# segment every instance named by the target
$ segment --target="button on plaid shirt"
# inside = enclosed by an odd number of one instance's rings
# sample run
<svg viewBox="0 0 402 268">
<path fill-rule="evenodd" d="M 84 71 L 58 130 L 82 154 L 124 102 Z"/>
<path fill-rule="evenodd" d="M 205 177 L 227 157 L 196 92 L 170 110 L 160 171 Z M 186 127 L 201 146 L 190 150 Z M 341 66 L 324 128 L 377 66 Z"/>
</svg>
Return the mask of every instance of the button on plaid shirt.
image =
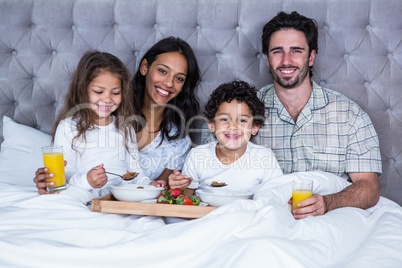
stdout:
<svg viewBox="0 0 402 268">
<path fill-rule="evenodd" d="M 265 114 L 267 118 L 264 125 L 260 130 L 254 141 L 273 150 L 282 169 L 285 174 L 302 171 L 322 170 L 348 179 L 348 172 L 375 172 L 381 174 L 382 168 L 378 137 L 369 117 L 357 104 L 340 93 L 324 88 L 313 82 L 313 90 L 309 100 L 295 123 L 276 95 L 273 85 L 267 85 L 259 91 L 260 97 L 264 101 L 266 110 Z"/>
</svg>

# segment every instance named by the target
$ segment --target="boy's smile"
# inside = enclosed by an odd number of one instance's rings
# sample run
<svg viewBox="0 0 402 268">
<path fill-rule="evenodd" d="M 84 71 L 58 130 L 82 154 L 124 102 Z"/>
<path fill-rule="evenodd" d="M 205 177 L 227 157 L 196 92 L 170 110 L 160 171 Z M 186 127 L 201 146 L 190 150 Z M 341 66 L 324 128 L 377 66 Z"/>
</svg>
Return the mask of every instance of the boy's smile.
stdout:
<svg viewBox="0 0 402 268">
<path fill-rule="evenodd" d="M 253 124 L 253 116 L 249 107 L 244 101 L 239 103 L 236 99 L 228 103 L 229 102 L 224 102 L 219 106 L 214 119 L 209 125 L 211 132 L 215 132 L 215 135 L 218 141 L 217 148 L 217 154 L 219 150 L 220 155 L 235 154 L 240 157 L 246 151 L 247 143 L 250 139 L 252 134 L 255 135 L 259 127 Z"/>
</svg>

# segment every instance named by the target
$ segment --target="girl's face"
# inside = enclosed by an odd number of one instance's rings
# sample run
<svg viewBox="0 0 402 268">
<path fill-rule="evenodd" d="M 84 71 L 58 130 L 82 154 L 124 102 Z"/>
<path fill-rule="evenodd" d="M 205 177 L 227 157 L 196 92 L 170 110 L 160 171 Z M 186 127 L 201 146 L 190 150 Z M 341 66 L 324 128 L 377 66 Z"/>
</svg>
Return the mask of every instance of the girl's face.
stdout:
<svg viewBox="0 0 402 268">
<path fill-rule="evenodd" d="M 211 132 L 214 132 L 220 146 L 233 151 L 238 152 L 245 149 L 248 141 L 250 140 L 251 136 L 256 134 L 259 128 L 259 126 L 253 124 L 253 117 L 249 107 L 245 102 L 239 103 L 236 99 L 229 102 L 223 102 L 219 107 L 215 115 L 214 121 L 208 124 Z"/>
<path fill-rule="evenodd" d="M 181 92 L 187 76 L 187 61 L 185 57 L 177 52 L 169 52 L 158 55 L 155 61 L 150 66 L 145 58 L 140 66 L 140 71 L 143 76 L 145 76 L 145 86 L 144 103 L 163 105 L 167 104 L 172 99 L 176 97 Z"/>
<path fill-rule="evenodd" d="M 89 83 L 88 88 L 88 98 L 90 106 L 93 112 L 97 115 L 95 119 L 95 123 L 100 126 L 104 126 L 110 124 L 111 120 L 110 116 L 113 112 L 117 110 L 121 102 L 121 81 L 117 74 L 112 73 L 107 71 L 104 71 L 96 77 Z"/>
</svg>

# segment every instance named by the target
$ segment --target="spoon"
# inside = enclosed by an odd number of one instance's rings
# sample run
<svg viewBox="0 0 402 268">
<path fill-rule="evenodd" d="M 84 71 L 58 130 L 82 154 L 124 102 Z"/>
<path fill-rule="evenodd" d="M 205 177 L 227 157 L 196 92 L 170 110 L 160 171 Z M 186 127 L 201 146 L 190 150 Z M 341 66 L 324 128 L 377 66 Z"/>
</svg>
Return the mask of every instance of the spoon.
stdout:
<svg viewBox="0 0 402 268">
<path fill-rule="evenodd" d="M 138 176 L 139 173 L 133 172 L 127 172 L 126 174 L 122 175 L 121 175 L 114 173 L 106 171 L 105 172 L 105 173 L 117 176 L 121 178 L 126 181 L 129 181 L 133 179 Z"/>
</svg>

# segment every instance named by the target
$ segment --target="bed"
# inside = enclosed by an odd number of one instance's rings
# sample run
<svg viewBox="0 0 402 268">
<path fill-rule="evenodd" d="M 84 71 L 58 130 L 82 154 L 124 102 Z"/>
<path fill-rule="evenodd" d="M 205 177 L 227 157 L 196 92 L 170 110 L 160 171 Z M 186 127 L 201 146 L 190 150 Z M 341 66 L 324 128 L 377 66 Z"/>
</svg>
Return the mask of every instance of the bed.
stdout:
<svg viewBox="0 0 402 268">
<path fill-rule="evenodd" d="M 165 266 L 216 267 L 400 267 L 402 263 L 402 139 L 402 93 L 402 2 L 398 0 L 193 0 L 0 0 L 0 267 L 161 267 Z M 88 50 L 98 50 L 112 53 L 121 58 L 133 74 L 141 57 L 152 44 L 166 36 L 178 36 L 188 41 L 194 49 L 201 68 L 202 78 L 197 93 L 202 104 L 220 83 L 238 79 L 252 83 L 258 88 L 272 82 L 260 44 L 261 29 L 268 20 L 281 10 L 289 12 L 294 10 L 316 19 L 319 26 L 319 49 L 314 69 L 313 81 L 341 92 L 355 101 L 370 115 L 379 137 L 383 167 L 380 179 L 382 197 L 376 206 L 367 210 L 344 208 L 332 211 L 323 216 L 296 221 L 291 215 L 287 203 L 291 195 L 290 182 L 295 177 L 307 176 L 314 178 L 314 191 L 323 194 L 337 192 L 347 186 L 347 182 L 315 172 L 309 174 L 301 173 L 277 178 L 261 188 L 252 200 L 240 200 L 218 208 L 202 218 L 167 224 L 163 217 L 101 213 L 93 212 L 87 203 L 93 196 L 72 187 L 58 195 L 39 195 L 32 181 L 36 168 L 42 166 L 40 147 L 50 143 L 50 133 L 57 113 L 61 108 L 70 78 L 81 55 Z M 201 139 L 200 130 L 195 130 L 193 139 L 196 145 Z"/>
</svg>

